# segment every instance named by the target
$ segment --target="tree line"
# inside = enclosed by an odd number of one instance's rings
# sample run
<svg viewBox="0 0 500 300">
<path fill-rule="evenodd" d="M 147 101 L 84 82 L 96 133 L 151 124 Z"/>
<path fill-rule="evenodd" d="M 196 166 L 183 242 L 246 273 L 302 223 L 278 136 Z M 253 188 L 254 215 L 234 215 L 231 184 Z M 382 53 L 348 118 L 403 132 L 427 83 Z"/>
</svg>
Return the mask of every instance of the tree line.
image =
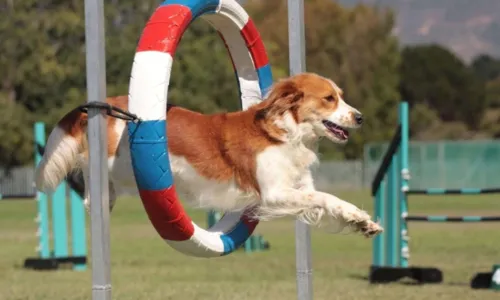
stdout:
<svg viewBox="0 0 500 300">
<path fill-rule="evenodd" d="M 397 116 L 397 103 L 402 100 L 409 101 L 412 107 L 411 114 L 412 138 L 428 140 L 435 139 L 497 138 L 500 134 L 500 60 L 481 54 L 468 65 L 451 51 L 440 45 L 401 46 L 393 33 L 395 19 L 392 11 L 364 5 L 347 8 L 332 0 L 305 0 L 306 58 L 307 70 L 332 78 L 344 89 L 346 100 L 364 112 L 366 122 L 362 129 L 351 135 L 351 140 L 346 146 L 338 147 L 325 142 L 321 144 L 322 157 L 326 159 L 351 159 L 361 157 L 365 143 L 389 140 L 394 132 Z M 69 110 L 86 101 L 84 0 L 19 0 L 3 2 L 0 6 L 2 13 L 0 20 L 0 140 L 0 166 L 7 167 L 31 163 L 33 155 L 33 143 L 32 126 L 35 121 L 45 121 L 49 130 Z M 204 20 L 197 20 L 192 23 L 183 37 L 175 56 L 169 92 L 169 102 L 206 113 L 237 110 L 239 106 L 236 79 L 224 45 L 214 30 Z M 106 30 L 106 64 L 107 92 L 109 96 L 127 93 L 132 62 L 138 40 L 144 25 L 158 4 L 157 1 L 105 0 Z M 288 42 L 286 1 L 247 0 L 244 5 L 260 32 L 269 55 L 275 80 L 288 75 Z"/>
</svg>

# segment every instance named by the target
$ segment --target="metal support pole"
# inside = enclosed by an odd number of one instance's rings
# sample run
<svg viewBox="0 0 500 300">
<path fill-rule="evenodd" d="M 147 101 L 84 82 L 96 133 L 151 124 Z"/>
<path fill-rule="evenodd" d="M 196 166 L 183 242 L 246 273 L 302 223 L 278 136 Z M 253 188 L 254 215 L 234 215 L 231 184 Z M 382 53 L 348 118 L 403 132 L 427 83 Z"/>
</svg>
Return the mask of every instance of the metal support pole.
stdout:
<svg viewBox="0 0 500 300">
<path fill-rule="evenodd" d="M 103 113 L 98 109 L 88 109 L 89 167 L 90 178 L 89 188 L 91 203 L 91 230 L 92 264 L 92 300 L 111 300 L 109 221 L 109 192 L 108 187 L 106 122 Z M 87 85 L 88 102 L 97 101 L 105 101 L 106 95 L 105 61 L 104 14 L 104 5 L 103 0 L 85 0 L 86 57 Z"/>
<path fill-rule="evenodd" d="M 295 225 L 296 261 L 297 291 L 297 299 L 302 300 L 312 300 L 313 296 L 312 275 L 311 243 L 310 230 L 309 226 L 297 220 Z M 305 54 L 304 12 L 304 4 L 303 0 L 288 0 L 288 18 L 290 75 L 294 75 L 306 71 Z"/>
</svg>

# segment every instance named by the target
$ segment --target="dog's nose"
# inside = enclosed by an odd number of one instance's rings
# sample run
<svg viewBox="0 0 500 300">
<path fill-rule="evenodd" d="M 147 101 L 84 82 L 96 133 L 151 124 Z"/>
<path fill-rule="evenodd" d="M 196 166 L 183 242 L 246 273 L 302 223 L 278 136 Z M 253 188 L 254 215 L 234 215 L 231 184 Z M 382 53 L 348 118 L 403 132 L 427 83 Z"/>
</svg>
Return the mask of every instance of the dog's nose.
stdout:
<svg viewBox="0 0 500 300">
<path fill-rule="evenodd" d="M 360 125 L 363 123 L 363 115 L 361 113 L 357 112 L 358 113 L 354 113 L 354 118 L 357 124 Z"/>
</svg>

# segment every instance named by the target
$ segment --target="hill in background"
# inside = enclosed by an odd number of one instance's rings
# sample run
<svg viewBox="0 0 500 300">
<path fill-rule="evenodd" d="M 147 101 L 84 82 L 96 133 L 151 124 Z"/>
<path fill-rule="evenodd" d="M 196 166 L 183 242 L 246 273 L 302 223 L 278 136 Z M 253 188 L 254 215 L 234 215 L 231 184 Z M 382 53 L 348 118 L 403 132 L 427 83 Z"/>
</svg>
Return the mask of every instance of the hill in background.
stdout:
<svg viewBox="0 0 500 300">
<path fill-rule="evenodd" d="M 486 53 L 495 56 L 500 56 L 500 9 L 500 0 L 336 0 L 342 5 L 350 6 L 361 3 L 383 7 L 390 7 L 396 12 L 397 24 L 395 31 L 403 45 L 427 43 L 439 43 L 449 48 L 467 62 L 471 61 L 475 55 Z"/>
</svg>

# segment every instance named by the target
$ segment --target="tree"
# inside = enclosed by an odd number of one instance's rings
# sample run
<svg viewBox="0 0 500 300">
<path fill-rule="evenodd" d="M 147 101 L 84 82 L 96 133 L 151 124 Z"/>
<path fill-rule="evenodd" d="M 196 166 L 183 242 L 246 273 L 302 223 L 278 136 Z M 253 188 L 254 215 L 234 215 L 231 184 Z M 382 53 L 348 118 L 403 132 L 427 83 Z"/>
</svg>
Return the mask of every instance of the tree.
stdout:
<svg viewBox="0 0 500 300">
<path fill-rule="evenodd" d="M 33 141 L 33 129 L 25 124 L 32 124 L 31 116 L 22 105 L 6 101 L 6 97 L 0 94 L 0 166 L 9 166 L 21 164 L 32 159 L 34 155 L 34 142 L 30 143 L 26 141 Z"/>
<path fill-rule="evenodd" d="M 351 9 L 344 8 L 334 1 L 328 0 L 310 0 L 305 2 L 306 70 L 331 78 L 344 90 L 346 101 L 359 109 L 365 116 L 366 121 L 361 130 L 353 133 L 347 145 L 342 148 L 335 147 L 330 143 L 321 144 L 321 150 L 324 158 L 354 158 L 362 156 L 363 144 L 367 142 L 389 140 L 394 133 L 397 113 L 397 104 L 399 100 L 398 81 L 399 54 L 397 40 L 392 34 L 394 23 L 394 15 L 389 11 L 383 11 L 363 5 L 356 6 Z M 285 71 L 276 77 L 286 76 L 288 68 L 288 37 L 286 1 L 251 1 L 247 7 L 264 39 L 272 64 Z"/>
<path fill-rule="evenodd" d="M 486 83 L 486 96 L 489 107 L 498 109 L 499 107 L 500 109 L 500 75 L 496 78 L 491 80 Z"/>
<path fill-rule="evenodd" d="M 481 54 L 474 58 L 471 63 L 471 67 L 476 75 L 482 80 L 486 82 L 487 81 L 495 79 L 500 76 L 500 60 L 496 59 L 489 55 L 485 54 Z"/>
<path fill-rule="evenodd" d="M 8 1 L 2 9 L 4 14 L 0 20 L 0 34 L 2 42 L 0 46 L 0 69 L 2 73 L 0 81 L 0 102 L 3 126 L 0 126 L 0 146 L 0 165 L 19 164 L 30 160 L 33 156 L 33 141 L 31 131 L 33 119 L 48 120 L 52 112 L 51 108 L 62 102 L 61 99 L 64 95 L 64 81 L 71 78 L 73 74 L 80 72 L 77 65 L 63 62 L 68 52 L 78 35 L 76 34 L 81 28 L 78 23 L 78 15 L 75 11 L 79 1 L 68 1 L 63 5 L 55 4 L 49 1 L 21 0 L 23 1 Z"/>
<path fill-rule="evenodd" d="M 4 125 L 0 127 L 0 165 L 17 165 L 31 162 L 33 149 L 32 127 L 34 121 L 45 121 L 49 132 L 60 118 L 75 106 L 86 102 L 84 3 L 79 0 L 17 0 L 0 4 L 0 8 L 4 14 L 0 20 L 1 54 L 0 107 Z M 329 0 L 306 0 L 307 69 L 332 78 L 345 90 L 346 100 L 361 110 L 365 115 L 366 123 L 363 129 L 351 135 L 351 140 L 341 153 L 329 144 L 321 145 L 325 157 L 360 157 L 364 142 L 390 139 L 395 127 L 396 103 L 399 98 L 397 89 L 399 57 L 396 40 L 391 33 L 394 23 L 392 14 L 363 6 L 346 9 Z M 236 79 L 226 50 L 216 31 L 203 21 L 197 20 L 190 25 L 179 46 L 175 56 L 169 91 L 169 102 L 206 113 L 239 109 Z M 105 2 L 107 91 L 109 96 L 127 94 L 130 73 L 136 46 L 143 27 L 157 6 L 157 1 L 110 0 Z M 285 0 L 275 1 L 256 1 L 248 3 L 248 9 L 261 33 L 270 56 L 274 79 L 288 75 L 288 44 Z"/>
<path fill-rule="evenodd" d="M 173 66 L 171 84 L 169 95 L 169 102 L 191 109 L 207 113 L 226 111 L 235 111 L 240 109 L 240 103 L 236 78 L 227 49 L 215 30 L 202 19 L 194 21 L 184 35 L 177 51 Z"/>
<path fill-rule="evenodd" d="M 500 60 L 488 55 L 484 54 L 478 56 L 472 61 L 471 66 L 477 76 L 484 82 L 485 86 L 485 90 L 487 102 L 489 107 L 496 108 L 500 108 Z"/>
<path fill-rule="evenodd" d="M 5 12 L 5 17 L 0 18 L 0 36 L 3 40 L 0 44 L 0 68 L 2 75 L 0 82 L 0 105 L 4 108 L 1 112 L 5 126 L 0 126 L 0 159 L 0 165 L 9 166 L 31 162 L 33 155 L 33 139 L 31 131 L 34 121 L 43 121 L 47 123 L 47 131 L 51 130 L 56 122 L 65 114 L 76 106 L 87 102 L 86 95 L 84 9 L 83 2 L 78 0 L 63 1 L 55 0 L 20 0 L 8 2 L 5 7 L 0 6 Z M 239 109 L 239 102 L 235 75 L 223 43 L 215 31 L 205 22 L 197 19 L 188 29 L 178 49 L 174 63 L 168 101 L 193 109 L 205 112 Z M 105 3 L 106 39 L 106 75 L 108 96 L 127 94 L 130 73 L 136 46 L 143 27 L 157 6 L 157 1 L 113 0 Z"/>
<path fill-rule="evenodd" d="M 84 2 L 77 0 L 62 1 L 56 0 L 22 0 L 18 1 L 9 1 L 1 5 L 3 15 L 0 19 L 0 36 L 2 40 L 0 44 L 0 68 L 2 75 L 0 82 L 0 105 L 6 108 L 3 121 L 12 126 L 0 126 L 0 136 L 14 135 L 20 138 L 15 143 L 10 139 L 0 139 L 0 149 L 10 149 L 15 145 L 17 150 L 11 153 L 0 151 L 0 165 L 20 164 L 29 162 L 33 156 L 33 140 L 31 134 L 21 134 L 21 132 L 30 132 L 34 121 L 43 121 L 47 123 L 49 131 L 61 116 L 76 105 L 86 101 L 85 51 L 84 46 L 85 37 L 84 24 Z M 111 35 L 107 42 L 116 47 L 119 38 L 132 43 L 137 37 L 127 36 L 112 26 L 114 14 L 110 14 L 107 20 Z M 107 2 L 106 11 L 113 12 L 114 6 Z M 137 10 L 139 15 L 144 12 L 151 13 L 147 9 Z M 126 32 L 127 24 L 117 26 Z M 121 65 L 122 74 L 129 73 L 129 69 L 123 73 L 125 66 Z M 15 123 L 16 132 L 11 132 Z M 154 1 L 150 1 L 152 10 Z M 112 64 L 113 60 L 107 60 Z"/>
<path fill-rule="evenodd" d="M 483 83 L 476 77 L 472 70 L 465 65 L 456 55 L 439 45 L 406 46 L 402 52 L 401 78 L 400 91 L 404 99 L 408 101 L 412 106 L 418 103 L 422 103 L 435 110 L 443 121 L 458 121 L 463 122 L 472 129 L 477 128 L 486 106 L 485 92 Z"/>
</svg>

